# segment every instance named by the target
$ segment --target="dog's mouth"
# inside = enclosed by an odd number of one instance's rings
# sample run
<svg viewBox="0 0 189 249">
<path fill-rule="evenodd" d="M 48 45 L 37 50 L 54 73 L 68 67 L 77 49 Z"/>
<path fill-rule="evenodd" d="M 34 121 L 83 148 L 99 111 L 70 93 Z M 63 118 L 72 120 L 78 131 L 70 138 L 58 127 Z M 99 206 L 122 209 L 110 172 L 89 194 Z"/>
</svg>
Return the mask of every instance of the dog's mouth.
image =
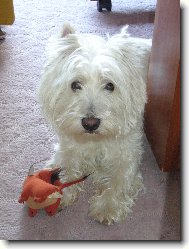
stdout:
<svg viewBox="0 0 189 249">
<path fill-rule="evenodd" d="M 86 134 L 99 134 L 99 131 L 94 130 L 92 131 L 88 130 L 90 131 L 86 130 L 83 132 Z"/>
</svg>

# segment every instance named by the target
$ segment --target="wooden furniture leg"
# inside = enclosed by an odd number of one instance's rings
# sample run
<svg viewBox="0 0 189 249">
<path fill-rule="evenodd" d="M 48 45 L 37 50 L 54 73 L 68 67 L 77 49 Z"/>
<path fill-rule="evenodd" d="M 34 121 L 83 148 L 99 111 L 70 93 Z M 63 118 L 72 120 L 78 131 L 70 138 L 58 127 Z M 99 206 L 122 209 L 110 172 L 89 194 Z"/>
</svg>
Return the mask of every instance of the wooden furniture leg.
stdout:
<svg viewBox="0 0 189 249">
<path fill-rule="evenodd" d="M 148 83 L 147 89 L 148 97 L 148 102 L 145 111 L 145 129 L 146 135 L 158 164 L 162 171 L 169 171 L 179 168 L 180 154 L 180 4 L 179 0 L 158 0 L 156 10 L 154 28 L 152 47 L 152 52 L 150 60 Z"/>
</svg>

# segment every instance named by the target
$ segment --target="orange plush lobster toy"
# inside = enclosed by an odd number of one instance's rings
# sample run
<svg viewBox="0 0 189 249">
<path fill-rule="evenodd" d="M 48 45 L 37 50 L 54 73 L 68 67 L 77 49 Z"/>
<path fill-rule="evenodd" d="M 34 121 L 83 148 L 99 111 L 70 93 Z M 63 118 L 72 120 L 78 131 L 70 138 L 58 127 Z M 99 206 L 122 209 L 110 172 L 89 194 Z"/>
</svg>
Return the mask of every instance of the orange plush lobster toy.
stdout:
<svg viewBox="0 0 189 249">
<path fill-rule="evenodd" d="M 87 178 L 87 176 L 86 176 L 81 179 L 65 183 L 61 183 L 59 179 L 59 175 L 61 171 L 61 167 L 57 167 L 50 169 L 44 169 L 34 173 L 34 166 L 30 167 L 29 173 L 23 185 L 23 190 L 19 198 L 19 203 L 23 203 L 26 202 L 29 208 L 29 217 L 33 217 L 37 214 L 38 210 L 38 209 L 42 209 L 44 208 L 48 215 L 51 216 L 55 214 L 60 204 L 60 201 L 63 195 L 63 193 L 62 189 L 83 181 L 83 180 Z"/>
</svg>

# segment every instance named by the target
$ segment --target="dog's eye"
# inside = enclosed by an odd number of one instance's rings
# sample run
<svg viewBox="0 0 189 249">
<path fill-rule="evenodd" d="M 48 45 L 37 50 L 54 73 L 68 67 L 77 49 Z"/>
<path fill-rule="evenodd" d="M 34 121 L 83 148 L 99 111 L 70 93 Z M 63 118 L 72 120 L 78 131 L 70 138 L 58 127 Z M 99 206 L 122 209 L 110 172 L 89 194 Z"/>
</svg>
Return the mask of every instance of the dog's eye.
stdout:
<svg viewBox="0 0 189 249">
<path fill-rule="evenodd" d="M 80 90 L 82 89 L 81 85 L 79 81 L 74 81 L 76 82 L 72 82 L 71 87 L 73 91 Z"/>
<path fill-rule="evenodd" d="M 104 88 L 105 89 L 111 92 L 115 91 L 114 90 L 114 85 L 111 83 L 107 83 Z"/>
</svg>

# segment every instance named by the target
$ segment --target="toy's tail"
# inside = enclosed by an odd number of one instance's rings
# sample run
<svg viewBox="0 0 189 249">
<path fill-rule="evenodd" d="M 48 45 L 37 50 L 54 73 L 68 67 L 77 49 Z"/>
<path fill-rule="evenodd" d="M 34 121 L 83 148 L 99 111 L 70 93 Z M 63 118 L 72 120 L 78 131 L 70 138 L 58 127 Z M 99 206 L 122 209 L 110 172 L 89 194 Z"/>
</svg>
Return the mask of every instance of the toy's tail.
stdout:
<svg viewBox="0 0 189 249">
<path fill-rule="evenodd" d="M 65 183 L 62 183 L 60 186 L 59 184 L 60 191 L 62 189 L 70 186 L 81 182 L 85 180 L 90 174 L 80 179 L 73 181 Z"/>
</svg>

